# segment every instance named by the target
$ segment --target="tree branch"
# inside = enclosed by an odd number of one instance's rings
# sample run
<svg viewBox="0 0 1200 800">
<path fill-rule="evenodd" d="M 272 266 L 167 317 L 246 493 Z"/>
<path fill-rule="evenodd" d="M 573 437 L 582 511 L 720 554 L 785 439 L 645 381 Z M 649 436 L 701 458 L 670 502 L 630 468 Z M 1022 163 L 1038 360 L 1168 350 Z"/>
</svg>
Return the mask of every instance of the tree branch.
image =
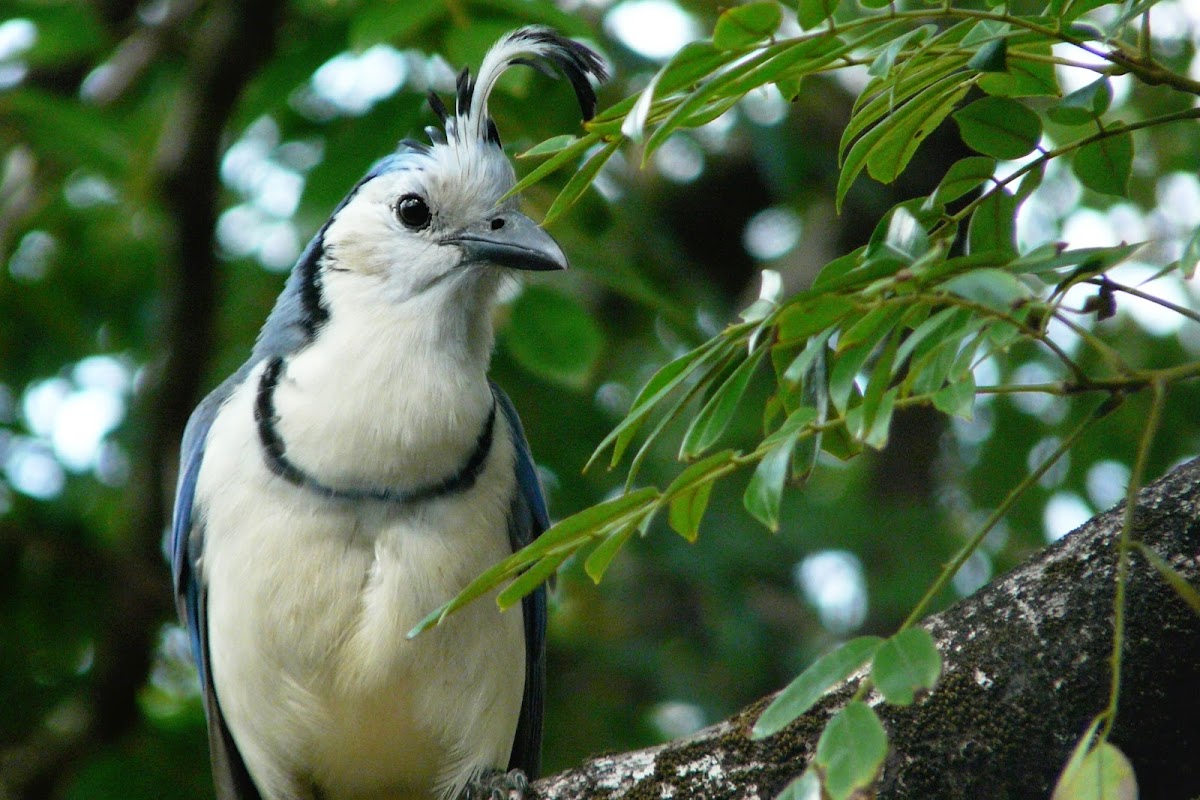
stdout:
<svg viewBox="0 0 1200 800">
<path fill-rule="evenodd" d="M 1094 518 L 1008 575 L 923 623 L 933 633 L 946 665 L 939 687 L 924 701 L 907 708 L 876 704 L 893 743 L 881 782 L 879 798 L 1047 797 L 1079 736 L 1108 700 L 1116 546 L 1122 525 L 1123 505 Z M 1111 738 L 1133 761 L 1143 797 L 1192 797 L 1200 793 L 1200 726 L 1200 695 L 1200 620 L 1135 550 L 1130 576 L 1122 708 Z M 805 769 L 825 722 L 848 700 L 863 677 L 860 673 L 832 690 L 817 707 L 776 736 L 755 743 L 747 733 L 770 697 L 689 738 L 641 751 L 598 758 L 535 784 L 538 798 L 772 798 Z M 1200 459 L 1180 467 L 1140 492 L 1134 534 L 1194 583 L 1200 575 Z"/>
</svg>

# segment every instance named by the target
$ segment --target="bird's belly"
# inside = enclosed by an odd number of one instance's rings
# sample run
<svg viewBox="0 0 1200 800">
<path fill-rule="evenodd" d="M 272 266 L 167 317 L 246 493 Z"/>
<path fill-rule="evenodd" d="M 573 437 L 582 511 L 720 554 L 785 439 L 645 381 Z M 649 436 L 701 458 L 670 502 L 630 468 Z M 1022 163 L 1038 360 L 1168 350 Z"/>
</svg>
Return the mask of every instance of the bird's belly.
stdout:
<svg viewBox="0 0 1200 800">
<path fill-rule="evenodd" d="M 518 717 L 524 682 L 524 635 L 520 613 L 502 614 L 485 598 L 413 641 L 404 636 L 422 617 L 508 553 L 505 503 L 431 501 L 412 514 L 378 505 L 354 511 L 310 497 L 305 504 L 262 502 L 272 493 L 260 490 L 235 503 L 227 496 L 219 506 L 227 519 L 208 518 L 204 559 L 209 565 L 209 623 L 213 678 L 231 730 L 256 782 L 280 786 L 280 797 L 314 785 L 330 800 L 427 796 L 462 783 L 474 770 L 506 766 Z M 471 493 L 490 491 L 484 480 Z M 299 492 L 291 486 L 274 487 L 275 491 Z"/>
</svg>

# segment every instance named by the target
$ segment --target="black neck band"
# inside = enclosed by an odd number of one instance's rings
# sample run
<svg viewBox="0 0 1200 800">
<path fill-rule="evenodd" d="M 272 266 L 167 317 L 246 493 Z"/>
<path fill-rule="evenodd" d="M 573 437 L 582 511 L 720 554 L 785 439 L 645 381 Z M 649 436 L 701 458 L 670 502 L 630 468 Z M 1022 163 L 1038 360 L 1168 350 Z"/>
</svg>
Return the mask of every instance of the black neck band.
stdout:
<svg viewBox="0 0 1200 800">
<path fill-rule="evenodd" d="M 477 439 L 474 450 L 457 471 L 438 482 L 411 489 L 396 489 L 373 487 L 337 488 L 325 485 L 304 471 L 287 457 L 285 444 L 276 427 L 277 419 L 274 406 L 274 392 L 284 365 L 283 357 L 276 356 L 268 363 L 259 380 L 254 413 L 260 442 L 267 465 L 272 472 L 291 483 L 329 499 L 352 501 L 366 500 L 402 504 L 409 504 L 450 495 L 468 490 L 473 486 L 481 473 L 492 446 L 496 413 L 496 402 L 493 394 L 491 408 Z"/>
</svg>

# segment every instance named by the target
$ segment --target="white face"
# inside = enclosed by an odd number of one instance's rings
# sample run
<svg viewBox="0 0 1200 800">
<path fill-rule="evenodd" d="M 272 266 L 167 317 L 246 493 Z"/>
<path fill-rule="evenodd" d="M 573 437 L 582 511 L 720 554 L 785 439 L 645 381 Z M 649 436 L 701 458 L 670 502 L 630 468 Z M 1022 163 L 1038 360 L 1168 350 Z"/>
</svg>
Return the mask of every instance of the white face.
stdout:
<svg viewBox="0 0 1200 800">
<path fill-rule="evenodd" d="M 477 263 L 465 263 L 461 246 L 445 241 L 469 228 L 477 228 L 500 215 L 515 210 L 515 197 L 496 204 L 514 182 L 512 168 L 500 151 L 471 149 L 465 153 L 453 146 L 436 146 L 429 154 L 412 154 L 410 166 L 382 174 L 362 185 L 325 231 L 326 268 L 323 281 L 329 300 L 336 307 L 338 295 L 347 290 L 356 294 L 355 303 L 372 297 L 393 306 L 415 299 L 431 300 L 449 293 L 493 291 L 500 272 Z"/>
</svg>

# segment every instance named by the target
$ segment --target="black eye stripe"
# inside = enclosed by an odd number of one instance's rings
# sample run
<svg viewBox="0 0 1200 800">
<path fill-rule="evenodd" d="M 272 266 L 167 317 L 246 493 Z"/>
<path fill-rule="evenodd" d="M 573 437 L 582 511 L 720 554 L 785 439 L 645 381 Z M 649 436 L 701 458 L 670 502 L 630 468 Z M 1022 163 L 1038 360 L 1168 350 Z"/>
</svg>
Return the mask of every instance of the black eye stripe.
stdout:
<svg viewBox="0 0 1200 800">
<path fill-rule="evenodd" d="M 429 226 L 432 217 L 432 213 L 426 201 L 417 194 L 407 194 L 400 198 L 394 206 L 394 213 L 399 221 L 411 230 L 421 230 Z"/>
</svg>

